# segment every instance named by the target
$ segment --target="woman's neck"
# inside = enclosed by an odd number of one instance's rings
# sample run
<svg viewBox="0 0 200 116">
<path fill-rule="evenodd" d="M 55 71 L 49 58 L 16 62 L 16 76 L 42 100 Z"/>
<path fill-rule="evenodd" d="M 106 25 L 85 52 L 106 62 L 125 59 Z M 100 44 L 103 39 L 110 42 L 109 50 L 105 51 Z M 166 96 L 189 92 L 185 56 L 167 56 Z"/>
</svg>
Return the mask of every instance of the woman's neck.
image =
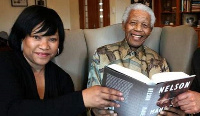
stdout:
<svg viewBox="0 0 200 116">
<path fill-rule="evenodd" d="M 25 58 L 31 67 L 33 72 L 36 73 L 44 72 L 45 66 L 46 65 L 38 65 L 34 63 L 29 60 L 27 60 L 29 59 L 25 57 L 25 54 L 24 56 Z"/>
<path fill-rule="evenodd" d="M 45 87 L 45 73 L 44 75 L 45 69 L 45 65 L 38 65 L 34 63 L 29 60 L 24 56 L 27 61 L 30 65 L 32 69 L 35 79 L 37 88 L 38 94 L 40 98 L 40 99 L 44 99 Z"/>
</svg>

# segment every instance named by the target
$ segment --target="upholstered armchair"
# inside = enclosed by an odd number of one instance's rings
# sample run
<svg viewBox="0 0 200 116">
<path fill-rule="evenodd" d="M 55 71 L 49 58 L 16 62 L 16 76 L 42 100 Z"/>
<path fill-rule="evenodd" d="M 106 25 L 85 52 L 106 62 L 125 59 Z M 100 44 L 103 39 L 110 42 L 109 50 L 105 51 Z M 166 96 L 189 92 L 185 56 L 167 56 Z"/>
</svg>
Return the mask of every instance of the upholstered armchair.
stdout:
<svg viewBox="0 0 200 116">
<path fill-rule="evenodd" d="M 66 35 L 63 53 L 59 56 L 54 59 L 54 62 L 70 74 L 74 82 L 76 90 L 80 90 L 86 87 L 87 78 L 88 74 L 88 67 L 91 61 L 92 56 L 96 48 L 97 48 L 106 44 L 114 43 L 115 42 L 120 41 L 125 38 L 124 32 L 121 24 L 117 24 L 109 26 L 103 28 L 93 29 L 75 30 L 69 31 L 67 30 L 65 31 Z M 171 71 L 182 71 L 188 74 L 190 73 L 191 66 L 191 59 L 194 51 L 197 47 L 198 40 L 197 35 L 195 31 L 192 27 L 186 26 L 182 26 L 172 27 L 168 27 L 170 26 L 161 28 L 159 27 L 154 27 L 153 31 L 149 37 L 145 42 L 145 46 L 146 45 L 154 50 L 167 60 Z"/>
</svg>

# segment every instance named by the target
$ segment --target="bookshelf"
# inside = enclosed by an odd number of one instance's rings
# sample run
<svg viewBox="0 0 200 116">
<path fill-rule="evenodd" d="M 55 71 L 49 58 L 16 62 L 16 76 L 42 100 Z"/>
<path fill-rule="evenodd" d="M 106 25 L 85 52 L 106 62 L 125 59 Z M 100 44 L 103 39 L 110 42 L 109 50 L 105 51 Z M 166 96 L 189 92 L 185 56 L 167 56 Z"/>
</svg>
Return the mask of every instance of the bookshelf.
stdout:
<svg viewBox="0 0 200 116">
<path fill-rule="evenodd" d="M 200 48 L 200 0 L 154 0 L 154 12 L 156 17 L 156 21 L 155 26 L 160 27 L 167 26 L 171 26 L 188 25 L 194 27 L 194 28 L 198 35 L 199 41 L 198 45 Z"/>
</svg>

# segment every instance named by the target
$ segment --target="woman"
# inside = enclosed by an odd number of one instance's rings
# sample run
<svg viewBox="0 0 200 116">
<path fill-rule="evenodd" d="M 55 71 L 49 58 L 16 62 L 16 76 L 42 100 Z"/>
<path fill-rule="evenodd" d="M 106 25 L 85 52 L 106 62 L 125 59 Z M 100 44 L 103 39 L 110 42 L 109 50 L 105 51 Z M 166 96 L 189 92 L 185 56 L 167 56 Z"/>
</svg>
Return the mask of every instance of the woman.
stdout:
<svg viewBox="0 0 200 116">
<path fill-rule="evenodd" d="M 179 107 L 186 113 L 189 114 L 193 114 L 193 116 L 200 116 L 200 86 L 200 48 L 197 48 L 194 53 L 193 55 L 191 67 L 192 71 L 192 74 L 195 74 L 196 76 L 194 79 L 189 91 L 186 92 L 181 94 L 175 98 L 173 100 L 173 102 L 172 100 L 174 106 Z"/>
<path fill-rule="evenodd" d="M 0 89 L 1 93 L 0 98 L 0 115 L 3 116 L 75 116 L 85 111 L 87 107 L 107 107 L 112 106 L 119 107 L 119 105 L 115 103 L 109 100 L 123 100 L 122 93 L 118 91 L 111 89 L 103 87 L 98 86 L 92 87 L 82 91 L 74 92 L 74 86 L 70 76 L 59 67 L 50 60 L 53 58 L 61 54 L 63 50 L 64 35 L 64 31 L 63 24 L 58 14 L 53 10 L 45 7 L 39 6 L 30 6 L 25 9 L 19 16 L 13 26 L 10 34 L 8 40 L 9 40 L 9 44 L 12 49 L 12 51 L 0 53 Z"/>
</svg>

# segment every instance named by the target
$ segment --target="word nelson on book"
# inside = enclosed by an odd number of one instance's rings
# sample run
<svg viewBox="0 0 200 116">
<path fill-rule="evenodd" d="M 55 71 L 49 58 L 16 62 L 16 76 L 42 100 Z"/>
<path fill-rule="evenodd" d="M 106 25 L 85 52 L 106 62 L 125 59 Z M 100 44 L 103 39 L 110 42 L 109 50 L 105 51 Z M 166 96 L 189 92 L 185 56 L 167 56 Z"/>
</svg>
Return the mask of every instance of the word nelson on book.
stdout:
<svg viewBox="0 0 200 116">
<path fill-rule="evenodd" d="M 104 74 L 103 79 L 102 86 L 105 86 L 116 89 L 122 92 L 124 96 L 125 100 L 123 102 L 119 101 L 117 101 L 120 105 L 122 107 L 118 108 L 114 108 L 115 112 L 117 112 L 119 116 L 154 116 L 160 112 L 165 106 L 170 106 L 171 104 L 171 100 L 178 95 L 188 90 L 195 76 L 194 74 L 190 76 L 182 72 L 166 72 L 162 73 L 154 74 L 151 79 L 141 73 L 135 71 L 115 64 L 113 64 L 104 68 Z"/>
<path fill-rule="evenodd" d="M 178 83 L 165 86 L 160 88 L 159 93 L 168 92 L 169 91 L 173 91 L 178 89 L 189 88 L 191 81 L 187 81 L 187 82 Z"/>
</svg>

